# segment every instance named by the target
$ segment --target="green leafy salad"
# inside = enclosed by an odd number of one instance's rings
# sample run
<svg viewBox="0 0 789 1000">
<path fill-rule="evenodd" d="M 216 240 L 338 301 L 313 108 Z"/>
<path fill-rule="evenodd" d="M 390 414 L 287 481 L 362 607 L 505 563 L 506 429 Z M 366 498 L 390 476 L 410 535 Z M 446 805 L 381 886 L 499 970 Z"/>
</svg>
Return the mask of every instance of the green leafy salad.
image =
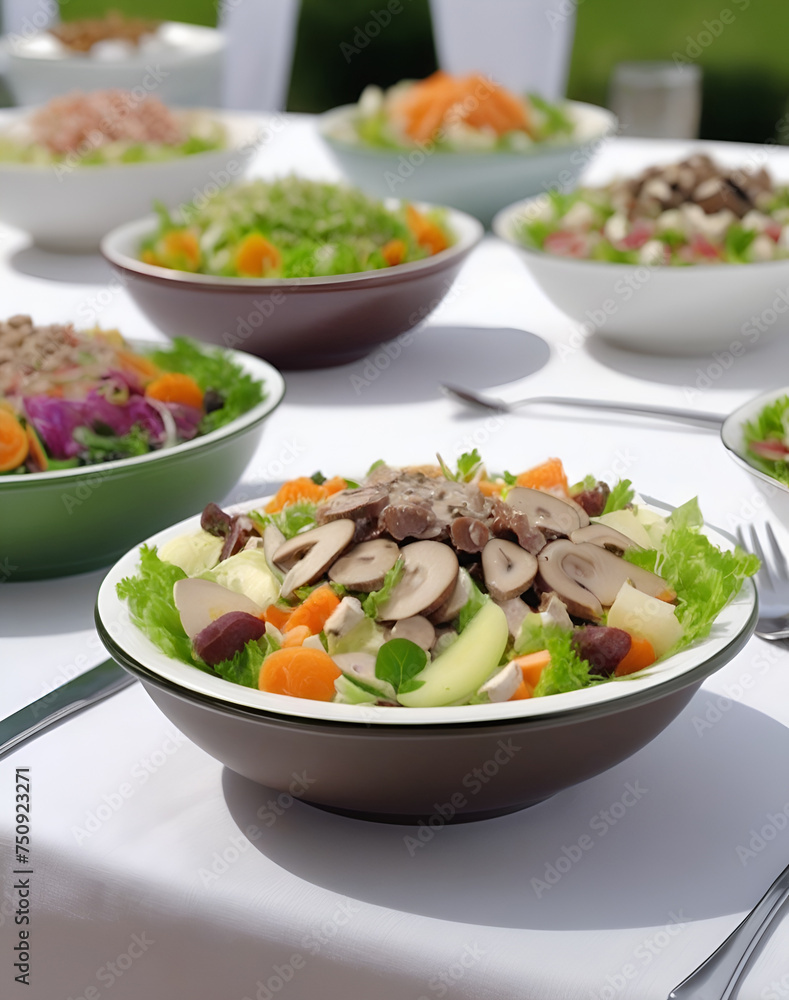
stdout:
<svg viewBox="0 0 789 1000">
<path fill-rule="evenodd" d="M 745 423 L 743 431 L 748 453 L 748 460 L 751 465 L 789 487 L 789 396 L 783 395 L 763 408 L 756 418 Z"/>
<path fill-rule="evenodd" d="M 422 212 L 407 204 L 393 209 L 353 188 L 290 176 L 273 182 L 256 180 L 221 191 L 200 205 L 185 205 L 176 218 L 160 206 L 158 229 L 141 244 L 140 259 L 147 263 L 180 270 L 232 277 L 263 277 L 296 278 L 345 274 L 391 267 L 431 256 L 453 245 L 454 239 L 441 210 Z"/>
<path fill-rule="evenodd" d="M 461 457 L 454 471 L 445 464 L 396 469 L 377 462 L 362 483 L 319 475 L 289 481 L 269 503 L 246 515 L 233 515 L 212 504 L 203 512 L 200 529 L 169 540 L 158 549 L 142 546 L 138 573 L 117 585 L 118 596 L 128 604 L 132 620 L 165 654 L 237 684 L 274 694 L 323 701 L 413 708 L 502 702 L 564 693 L 633 676 L 709 634 L 717 616 L 759 566 L 757 558 L 738 549 L 722 552 L 707 538 L 695 499 L 665 517 L 637 501 L 628 480 L 610 487 L 592 477 L 570 486 L 557 458 L 519 474 L 489 475 L 476 451 Z"/>
</svg>

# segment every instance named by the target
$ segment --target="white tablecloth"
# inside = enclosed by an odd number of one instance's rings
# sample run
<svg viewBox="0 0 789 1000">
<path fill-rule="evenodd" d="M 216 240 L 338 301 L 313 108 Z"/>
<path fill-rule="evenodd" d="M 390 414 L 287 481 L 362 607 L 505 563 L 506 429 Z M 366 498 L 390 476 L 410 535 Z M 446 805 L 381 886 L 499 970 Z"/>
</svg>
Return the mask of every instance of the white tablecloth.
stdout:
<svg viewBox="0 0 789 1000">
<path fill-rule="evenodd" d="M 731 931 L 789 858 L 789 658 L 783 648 L 754 639 L 736 659 L 708 680 L 683 714 L 654 742 L 624 763 L 527 811 L 496 819 L 437 831 L 414 847 L 418 829 L 367 823 L 328 814 L 238 778 L 182 737 L 136 685 L 34 741 L 0 763 L 0 835 L 2 874 L 0 995 L 38 1000 L 200 1000 L 472 998 L 478 1000 L 660 1000 Z M 445 302 L 409 345 L 343 368 L 289 375 L 287 399 L 268 424 L 259 450 L 233 498 L 254 497 L 267 482 L 316 471 L 358 473 L 380 456 L 394 463 L 430 460 L 437 450 L 449 458 L 476 445 L 493 468 L 519 468 L 561 455 L 571 476 L 630 477 L 643 492 L 677 504 L 697 494 L 708 519 L 726 529 L 763 518 L 766 512 L 750 478 L 730 461 L 714 433 L 641 419 L 558 411 L 503 417 L 469 414 L 437 393 L 440 380 L 494 389 L 511 398 L 528 393 L 592 395 L 726 412 L 760 390 L 787 382 L 787 329 L 730 364 L 726 355 L 681 360 L 640 356 L 612 348 L 594 336 L 584 342 L 533 286 L 515 252 L 489 237 L 472 256 Z M 4 715 L 105 658 L 92 626 L 92 604 L 102 573 L 55 581 L 0 586 L 0 681 Z M 58 257 L 29 248 L 23 235 L 0 228 L 2 315 L 31 311 L 38 321 L 95 320 L 138 337 L 157 336 L 97 257 Z M 308 120 L 295 118 L 262 154 L 255 170 L 268 174 L 295 168 L 315 176 L 335 176 Z M 763 947 L 738 995 L 748 1000 L 789 996 L 789 924 L 783 922 Z M 29 767 L 33 793 L 31 876 L 12 874 L 13 782 L 16 767 Z M 30 878 L 30 987 L 14 983 L 16 878 Z M 594 168 L 597 176 L 649 162 L 656 148 L 646 141 L 617 140 L 605 148 Z M 789 178 L 789 151 L 773 150 L 776 173 Z"/>
</svg>

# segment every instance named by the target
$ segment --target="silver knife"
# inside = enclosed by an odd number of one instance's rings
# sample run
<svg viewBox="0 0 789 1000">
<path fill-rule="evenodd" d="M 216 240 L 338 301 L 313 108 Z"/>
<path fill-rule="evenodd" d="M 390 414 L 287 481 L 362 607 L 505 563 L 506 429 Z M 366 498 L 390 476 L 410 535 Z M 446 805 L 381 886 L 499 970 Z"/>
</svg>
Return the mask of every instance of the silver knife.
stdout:
<svg viewBox="0 0 789 1000">
<path fill-rule="evenodd" d="M 107 660 L 59 687 L 0 722 L 0 759 L 45 730 L 134 683 L 136 678 L 111 660 Z"/>
</svg>

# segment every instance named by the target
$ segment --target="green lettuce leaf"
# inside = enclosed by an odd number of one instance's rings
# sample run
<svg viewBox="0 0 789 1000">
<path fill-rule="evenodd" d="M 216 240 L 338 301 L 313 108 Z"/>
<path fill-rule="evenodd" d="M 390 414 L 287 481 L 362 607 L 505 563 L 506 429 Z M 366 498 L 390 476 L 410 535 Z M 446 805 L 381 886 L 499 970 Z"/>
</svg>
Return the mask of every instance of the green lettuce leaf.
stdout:
<svg viewBox="0 0 789 1000">
<path fill-rule="evenodd" d="M 750 450 L 751 443 L 769 440 L 784 440 L 787 436 L 789 420 L 789 396 L 782 396 L 766 406 L 752 421 L 746 422 L 743 428 L 744 439 L 748 448 L 747 460 L 751 465 L 782 483 L 789 486 L 789 463 L 782 460 L 771 460 L 758 455 Z"/>
<path fill-rule="evenodd" d="M 251 409 L 265 398 L 263 383 L 257 381 L 232 360 L 228 352 L 199 346 L 185 338 L 175 338 L 171 346 L 151 353 L 149 357 L 159 367 L 165 371 L 182 373 L 191 376 L 204 392 L 211 390 L 223 399 L 223 405 L 204 416 L 199 429 L 202 435 L 225 425 Z"/>
<path fill-rule="evenodd" d="M 607 499 L 603 514 L 606 514 L 627 507 L 633 500 L 635 494 L 630 480 L 619 480 L 616 485 L 612 488 Z"/>
<path fill-rule="evenodd" d="M 549 664 L 543 670 L 538 683 L 533 693 L 534 698 L 577 690 L 599 682 L 603 679 L 590 674 L 590 664 L 581 658 L 572 644 L 572 633 L 555 625 L 542 625 L 543 642 L 539 648 L 548 650 L 551 659 Z"/>
<path fill-rule="evenodd" d="M 405 693 L 414 691 L 425 683 L 414 679 L 424 668 L 427 662 L 427 654 L 424 649 L 412 641 L 401 638 L 395 638 L 384 643 L 377 652 L 375 672 L 377 678 L 392 685 L 396 693 Z"/>
<path fill-rule="evenodd" d="M 480 589 L 466 570 L 461 570 L 466 576 L 466 586 L 470 591 L 470 596 L 466 603 L 462 608 L 458 616 L 458 632 L 461 633 L 474 617 L 484 604 L 491 599 L 484 593 Z"/>
<path fill-rule="evenodd" d="M 249 642 L 230 659 L 222 661 L 213 667 L 214 672 L 230 682 L 249 687 L 257 690 L 260 669 L 265 658 L 279 646 L 265 635 L 262 639 Z"/>
<path fill-rule="evenodd" d="M 178 567 L 159 558 L 156 548 L 143 545 L 140 550 L 140 567 L 137 576 L 124 578 L 116 587 L 117 597 L 128 602 L 132 620 L 162 652 L 205 670 L 209 669 L 193 656 L 191 642 L 184 630 L 173 599 L 173 587 L 177 581 L 186 578 L 186 574 Z"/>
<path fill-rule="evenodd" d="M 700 531 L 703 522 L 697 500 L 693 499 L 672 512 L 667 521 L 668 527 L 657 549 L 645 550 L 628 550 L 624 556 L 628 561 L 659 574 L 679 595 L 676 613 L 684 632 L 682 647 L 708 635 L 715 617 L 739 591 L 745 578 L 753 575 L 759 568 L 759 559 L 737 547 L 732 551 L 721 551 Z"/>
<path fill-rule="evenodd" d="M 405 567 L 403 558 L 398 558 L 395 564 L 385 575 L 382 587 L 377 591 L 370 592 L 361 604 L 366 616 L 373 619 L 377 617 L 379 608 L 387 601 L 393 589 L 401 578 Z"/>
<path fill-rule="evenodd" d="M 290 539 L 303 530 L 316 524 L 317 504 L 307 501 L 298 501 L 284 507 L 281 511 L 270 514 L 258 511 L 253 511 L 248 515 L 258 527 L 262 534 L 266 526 L 273 524 L 280 530 L 286 539 Z"/>
</svg>

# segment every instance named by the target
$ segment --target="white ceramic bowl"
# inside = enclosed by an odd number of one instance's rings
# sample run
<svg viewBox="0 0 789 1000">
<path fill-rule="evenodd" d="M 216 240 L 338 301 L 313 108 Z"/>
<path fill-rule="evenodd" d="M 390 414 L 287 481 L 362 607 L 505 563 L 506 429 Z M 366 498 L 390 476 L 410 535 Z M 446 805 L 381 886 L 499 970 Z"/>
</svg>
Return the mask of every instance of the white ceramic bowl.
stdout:
<svg viewBox="0 0 789 1000">
<path fill-rule="evenodd" d="M 540 199 L 523 200 L 502 210 L 493 221 L 493 231 L 520 251 L 530 273 L 548 299 L 576 324 L 579 341 L 593 334 L 630 350 L 661 355 L 705 355 L 717 349 L 730 348 L 737 339 L 744 345 L 751 343 L 745 328 L 772 303 L 789 282 L 789 260 L 732 265 L 646 266 L 601 262 L 561 257 L 523 246 L 515 234 L 519 220 L 530 218 L 530 208 Z M 774 336 L 786 330 L 787 323 L 776 322 L 765 336 Z"/>
<path fill-rule="evenodd" d="M 164 655 L 130 620 L 127 606 L 116 597 L 116 583 L 137 571 L 137 549 L 126 554 L 108 573 L 97 596 L 96 621 L 101 638 L 114 658 L 138 677 L 161 710 L 196 743 L 236 772 L 273 788 L 287 789 L 294 769 L 305 769 L 315 780 L 304 797 L 313 804 L 370 818 L 405 821 L 434 814 L 465 821 L 522 808 L 610 767 L 647 743 L 679 713 L 705 678 L 734 656 L 752 633 L 756 615 L 755 588 L 748 580 L 736 599 L 722 611 L 708 638 L 631 678 L 570 693 L 501 704 L 420 709 L 355 706 L 311 701 L 263 692 L 236 685 Z M 146 544 L 157 545 L 199 527 L 199 516 L 157 533 Z M 710 528 L 707 533 L 719 545 L 729 548 L 729 541 Z M 474 768 L 483 769 L 490 781 L 473 782 Z M 262 506 L 262 499 L 233 508 L 238 512 Z M 442 812 L 443 804 L 453 804 L 450 813 Z"/>
<path fill-rule="evenodd" d="M 606 109 L 579 102 L 568 102 L 568 113 L 575 124 L 574 138 L 565 141 L 540 143 L 523 152 L 459 152 L 437 151 L 426 155 L 418 150 L 386 150 L 364 145 L 352 138 L 351 120 L 357 112 L 357 104 L 335 108 L 321 116 L 319 127 L 321 136 L 330 148 L 350 181 L 372 195 L 446 204 L 470 213 L 488 225 L 498 210 L 515 200 L 534 195 L 557 186 L 566 189 L 574 185 L 583 168 L 594 158 L 600 144 L 616 130 L 616 117 Z"/>
<path fill-rule="evenodd" d="M 226 42 L 224 35 L 217 29 L 177 22 L 164 22 L 155 37 L 144 43 L 140 50 L 120 58 L 107 59 L 88 54 L 71 54 L 45 31 L 3 37 L 0 64 L 18 105 L 35 105 L 72 90 L 131 89 L 138 88 L 155 94 L 167 104 L 190 106 L 219 106 L 221 97 L 221 84 Z"/>
<path fill-rule="evenodd" d="M 256 115 L 206 110 L 207 114 L 224 125 L 228 136 L 227 147 L 164 161 L 81 166 L 48 165 L 0 162 L 0 220 L 27 232 L 39 247 L 58 251 L 87 252 L 96 250 L 103 236 L 116 226 L 150 212 L 156 200 L 173 208 L 240 178 L 268 134 L 266 123 Z M 32 109 L 0 111 L 0 131 L 20 127 Z"/>
<path fill-rule="evenodd" d="M 789 385 L 764 392 L 736 409 L 724 421 L 721 433 L 722 442 L 735 462 L 747 471 L 754 480 L 760 492 L 765 498 L 767 504 L 774 512 L 785 527 L 789 530 L 789 487 L 775 479 L 751 464 L 743 432 L 745 424 L 755 419 L 762 409 L 780 397 L 789 395 Z"/>
</svg>

